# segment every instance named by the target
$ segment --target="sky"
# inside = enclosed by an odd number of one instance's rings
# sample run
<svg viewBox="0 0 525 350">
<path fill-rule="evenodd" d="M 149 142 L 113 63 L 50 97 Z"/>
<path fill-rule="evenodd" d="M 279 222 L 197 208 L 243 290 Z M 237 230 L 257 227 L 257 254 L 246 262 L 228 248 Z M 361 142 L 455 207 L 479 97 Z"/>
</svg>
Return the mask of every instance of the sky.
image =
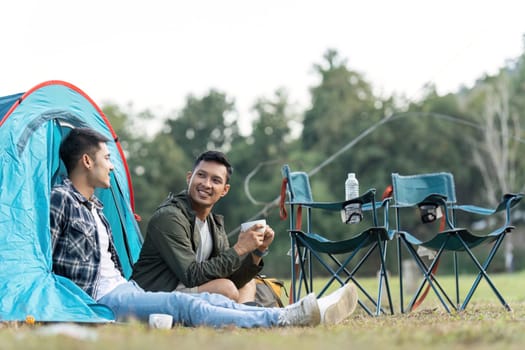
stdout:
<svg viewBox="0 0 525 350">
<path fill-rule="evenodd" d="M 155 115 L 164 116 L 182 108 L 188 94 L 202 98 L 212 88 L 225 93 L 235 101 L 243 127 L 253 117 L 251 108 L 258 97 L 271 98 L 277 89 L 285 88 L 297 111 L 309 107 L 309 89 L 320 82 L 312 66 L 323 63 L 323 55 L 327 49 L 336 49 L 347 62 L 348 68 L 360 72 L 380 96 L 403 95 L 410 99 L 417 99 L 426 83 L 434 83 L 439 93 L 455 92 L 461 86 L 469 86 L 485 74 L 494 74 L 509 61 L 523 54 L 525 1 L 417 0 L 269 0 L 261 1 L 239 0 L 147 0 L 92 0 L 83 2 L 67 0 L 19 0 L 3 2 L 1 6 L 0 96 L 26 91 L 41 82 L 56 79 L 70 82 L 84 91 L 100 105 L 111 102 L 138 112 L 149 108 Z"/>
</svg>

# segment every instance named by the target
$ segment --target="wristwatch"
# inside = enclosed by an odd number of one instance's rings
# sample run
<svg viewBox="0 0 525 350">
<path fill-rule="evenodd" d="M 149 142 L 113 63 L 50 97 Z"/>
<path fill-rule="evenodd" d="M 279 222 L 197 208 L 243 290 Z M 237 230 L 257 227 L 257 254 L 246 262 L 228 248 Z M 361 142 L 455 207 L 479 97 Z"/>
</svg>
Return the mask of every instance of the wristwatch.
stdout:
<svg viewBox="0 0 525 350">
<path fill-rule="evenodd" d="M 265 249 L 264 251 L 261 251 L 257 249 L 255 249 L 255 250 L 251 252 L 258 257 L 262 258 L 263 257 L 267 255 L 269 251 L 269 249 Z"/>
</svg>

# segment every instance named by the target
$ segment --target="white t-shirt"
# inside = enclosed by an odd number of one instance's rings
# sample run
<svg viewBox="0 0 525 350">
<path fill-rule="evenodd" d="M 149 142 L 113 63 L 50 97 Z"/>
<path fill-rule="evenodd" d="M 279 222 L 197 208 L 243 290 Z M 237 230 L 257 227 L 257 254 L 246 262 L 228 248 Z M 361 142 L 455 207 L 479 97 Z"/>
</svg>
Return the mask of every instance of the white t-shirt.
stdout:
<svg viewBox="0 0 525 350">
<path fill-rule="evenodd" d="M 196 257 L 196 261 L 200 263 L 208 259 L 211 255 L 213 247 L 213 240 L 210 232 L 209 227 L 206 221 L 202 221 L 198 218 L 196 218 L 196 230 L 200 233 L 201 243 L 197 249 Z"/>
<path fill-rule="evenodd" d="M 196 218 L 195 232 L 200 234 L 201 242 L 197 249 L 196 254 L 196 262 L 199 263 L 205 261 L 209 259 L 211 255 L 213 247 L 213 240 L 207 222 Z M 188 293 L 198 293 L 198 287 L 188 288 L 181 282 L 179 284 L 175 290 L 182 291 Z"/>
<path fill-rule="evenodd" d="M 97 301 L 119 285 L 127 282 L 115 265 L 111 258 L 111 254 L 109 251 L 109 235 L 97 212 L 95 207 L 93 206 L 91 210 L 95 220 L 97 227 L 98 236 L 101 253 L 101 263 L 100 261 L 101 268 L 99 281 L 95 293 L 95 298 Z"/>
</svg>

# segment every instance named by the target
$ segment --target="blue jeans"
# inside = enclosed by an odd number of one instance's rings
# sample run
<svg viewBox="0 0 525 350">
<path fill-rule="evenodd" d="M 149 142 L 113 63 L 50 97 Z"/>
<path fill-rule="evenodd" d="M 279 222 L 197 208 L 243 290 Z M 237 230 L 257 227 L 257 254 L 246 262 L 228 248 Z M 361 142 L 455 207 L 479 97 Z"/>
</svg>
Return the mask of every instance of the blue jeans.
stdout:
<svg viewBox="0 0 525 350">
<path fill-rule="evenodd" d="M 235 303 L 230 299 L 219 294 L 202 293 L 196 294 L 189 294 L 178 292 L 146 292 L 132 280 L 119 286 L 101 298 L 96 302 L 108 306 L 115 314 L 117 320 L 124 320 L 130 316 L 146 322 L 151 313 L 163 313 L 172 315 L 175 323 L 187 326 L 201 326 L 222 327 L 230 325 L 245 328 L 278 326 L 278 317 L 283 311 L 279 308 L 266 308 L 256 307 Z"/>
</svg>

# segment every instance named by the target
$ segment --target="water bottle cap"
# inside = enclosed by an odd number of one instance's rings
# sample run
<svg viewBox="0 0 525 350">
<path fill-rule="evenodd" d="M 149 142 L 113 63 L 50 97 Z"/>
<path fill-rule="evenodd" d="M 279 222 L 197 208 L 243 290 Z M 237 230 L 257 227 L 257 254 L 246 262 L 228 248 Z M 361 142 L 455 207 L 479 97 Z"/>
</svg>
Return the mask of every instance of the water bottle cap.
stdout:
<svg viewBox="0 0 525 350">
<path fill-rule="evenodd" d="M 355 173 L 351 172 L 353 173 L 348 173 L 348 178 L 354 178 L 355 177 Z"/>
</svg>

